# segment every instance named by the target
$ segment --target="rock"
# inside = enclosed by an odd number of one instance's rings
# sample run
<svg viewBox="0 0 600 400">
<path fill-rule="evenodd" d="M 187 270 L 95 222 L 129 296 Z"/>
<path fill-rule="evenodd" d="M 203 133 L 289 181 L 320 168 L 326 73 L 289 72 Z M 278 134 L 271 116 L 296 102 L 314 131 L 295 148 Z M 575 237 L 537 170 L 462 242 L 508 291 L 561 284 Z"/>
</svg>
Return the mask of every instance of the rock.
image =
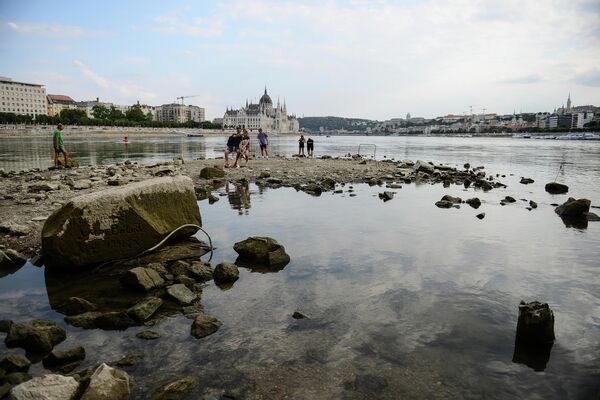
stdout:
<svg viewBox="0 0 600 400">
<path fill-rule="evenodd" d="M 201 281 L 210 281 L 213 277 L 213 271 L 210 265 L 206 263 L 198 261 L 193 261 L 188 269 L 188 274 L 195 279 Z"/>
<path fill-rule="evenodd" d="M 44 367 L 54 372 L 58 371 L 62 373 L 69 373 L 82 363 L 86 356 L 84 348 L 79 345 L 63 351 L 61 351 L 54 349 L 43 361 Z"/>
<path fill-rule="evenodd" d="M 154 171 L 153 174 L 154 176 L 161 177 L 168 176 L 174 174 L 176 170 L 174 167 L 170 166 L 166 165 L 168 166 L 163 166 Z"/>
<path fill-rule="evenodd" d="M 417 160 L 413 168 L 418 172 L 424 172 L 428 174 L 432 174 L 434 172 L 435 168 L 433 165 L 427 162 L 421 160 Z"/>
<path fill-rule="evenodd" d="M 92 303 L 84 299 L 76 297 L 70 297 L 65 304 L 60 307 L 62 313 L 69 316 L 76 315 L 91 311 L 96 310 L 96 306 Z"/>
<path fill-rule="evenodd" d="M 212 194 L 209 194 L 208 197 L 209 204 L 213 204 L 218 201 L 219 201 L 219 198 Z"/>
<path fill-rule="evenodd" d="M 38 254 L 35 254 L 30 260 L 31 264 L 32 264 L 37 267 L 40 267 L 44 265 L 44 261 L 42 256 Z"/>
<path fill-rule="evenodd" d="M 137 267 L 128 271 L 123 275 L 122 280 L 123 283 L 130 286 L 141 290 L 148 291 L 162 286 L 165 282 L 159 274 L 154 269 L 142 267 Z"/>
<path fill-rule="evenodd" d="M 485 218 L 485 212 L 482 213 L 478 214 L 477 213 L 476 217 L 481 220 L 481 219 Z"/>
<path fill-rule="evenodd" d="M 183 399 L 186 394 L 192 392 L 198 385 L 197 379 L 193 377 L 189 376 L 187 377 L 173 379 L 162 385 L 154 391 L 150 397 L 150 400 L 174 400 Z"/>
<path fill-rule="evenodd" d="M 7 333 L 9 332 L 10 327 L 13 323 L 11 320 L 0 320 L 0 332 Z"/>
<path fill-rule="evenodd" d="M 192 289 L 195 284 L 195 280 L 190 277 L 186 275 L 179 275 L 174 278 L 175 283 L 178 283 L 183 284 L 187 287 L 191 289 Z"/>
<path fill-rule="evenodd" d="M 303 319 L 308 318 L 307 316 L 300 312 L 296 311 L 295 311 L 292 316 L 292 318 L 297 319 Z"/>
<path fill-rule="evenodd" d="M 40 354 L 48 353 L 58 344 L 66 339 L 66 335 L 65 331 L 53 322 L 46 320 L 32 320 L 27 322 L 13 323 L 11 326 L 5 340 L 7 347 L 20 347 L 31 353 Z"/>
<path fill-rule="evenodd" d="M 136 334 L 136 337 L 145 340 L 153 340 L 157 339 L 161 337 L 160 333 L 153 331 L 148 331 L 150 330 L 146 331 L 142 331 Z"/>
<path fill-rule="evenodd" d="M 233 282 L 239 279 L 239 269 L 235 264 L 231 263 L 225 262 L 218 264 L 215 268 L 213 272 L 213 277 L 216 283 L 224 282 Z"/>
<path fill-rule="evenodd" d="M 96 329 L 96 320 L 103 314 L 100 312 L 92 311 L 90 312 L 85 312 L 85 313 L 73 316 L 66 316 L 64 319 L 66 323 L 73 326 L 82 328 L 87 329 Z"/>
<path fill-rule="evenodd" d="M 28 381 L 32 379 L 32 376 L 27 373 L 21 372 L 13 372 L 15 373 L 7 374 L 4 379 L 4 380 L 12 386 L 15 386 Z"/>
<path fill-rule="evenodd" d="M 185 224 L 202 225 L 191 179 L 183 176 L 152 179 L 127 185 L 123 187 L 112 188 L 72 198 L 69 202 L 56 211 L 46 220 L 42 232 L 42 245 L 46 268 L 79 268 L 134 256 L 155 245 L 177 228 Z M 174 239 L 186 237 L 195 232 L 195 228 L 181 230 L 174 235 Z"/>
<path fill-rule="evenodd" d="M 28 372 L 31 364 L 30 361 L 22 357 L 14 355 L 8 355 L 0 360 L 0 369 L 4 371 L 7 374 L 18 372 L 22 372 L 24 373 Z"/>
<path fill-rule="evenodd" d="M 187 305 L 193 302 L 198 296 L 192 292 L 183 284 L 173 284 L 175 285 L 168 286 L 166 290 L 168 294 L 180 304 Z"/>
<path fill-rule="evenodd" d="M 536 209 L 538 206 L 538 205 L 535 201 L 531 200 L 530 199 L 529 204 L 532 209 Z"/>
<path fill-rule="evenodd" d="M 393 199 L 395 192 L 385 191 L 383 193 L 379 193 L 378 196 L 381 199 L 385 202 L 390 200 Z"/>
<path fill-rule="evenodd" d="M 0 250 L 0 277 L 4 276 L 7 274 L 12 273 L 19 269 L 19 266 L 7 255 L 6 255 L 4 251 Z M 2 271 L 6 271 L 3 275 Z"/>
<path fill-rule="evenodd" d="M 2 221 L 0 224 L 0 233 L 7 234 L 13 236 L 24 236 L 30 233 L 31 229 L 27 226 L 16 223 L 9 221 Z"/>
<path fill-rule="evenodd" d="M 68 377 L 54 374 L 49 374 L 43 376 L 34 378 L 13 388 L 10 393 L 9 400 L 71 400 L 76 398 L 77 392 L 80 384 L 72 377 Z"/>
<path fill-rule="evenodd" d="M 243 241 L 235 243 L 234 249 L 239 255 L 240 260 L 258 264 L 269 267 L 282 267 L 288 264 L 290 260 L 290 256 L 285 252 L 285 248 L 272 238 L 266 237 L 250 237 Z"/>
<path fill-rule="evenodd" d="M 148 268 L 152 269 L 157 272 L 164 278 L 165 275 L 168 274 L 168 271 L 163 264 L 157 262 L 153 262 L 146 265 L 146 268 Z"/>
<path fill-rule="evenodd" d="M 107 182 L 108 186 L 121 186 L 127 184 L 127 180 L 126 180 L 119 176 L 112 178 L 107 180 Z"/>
<path fill-rule="evenodd" d="M 510 196 L 506 196 L 504 200 L 509 203 L 513 203 L 516 202 L 516 199 Z"/>
<path fill-rule="evenodd" d="M 534 344 L 541 344 L 553 342 L 555 338 L 554 331 L 554 315 L 547 303 L 541 303 L 537 301 L 526 303 L 521 300 L 519 307 L 519 313 L 517 329 L 517 335 L 519 339 Z"/>
<path fill-rule="evenodd" d="M 141 358 L 143 358 L 143 353 L 139 352 L 133 352 L 128 354 L 124 357 L 117 361 L 110 363 L 110 366 L 117 367 L 125 367 L 132 366 L 138 363 Z"/>
<path fill-rule="evenodd" d="M 534 180 L 530 178 L 526 178 L 522 177 L 520 181 L 521 184 L 529 184 L 534 183 Z"/>
<path fill-rule="evenodd" d="M 454 204 L 453 202 L 445 200 L 441 200 L 435 203 L 435 205 L 439 208 L 451 208 Z"/>
<path fill-rule="evenodd" d="M 466 169 L 469 169 L 470 168 L 470 164 L 468 163 L 466 163 L 462 166 Z"/>
<path fill-rule="evenodd" d="M 547 183 L 545 186 L 545 191 L 551 194 L 564 194 L 568 192 L 568 186 L 566 185 L 554 182 L 550 182 L 552 183 Z"/>
<path fill-rule="evenodd" d="M 590 212 L 589 211 L 586 215 L 586 220 L 589 221 L 593 221 L 595 222 L 600 221 L 600 216 L 597 215 L 597 214 Z"/>
<path fill-rule="evenodd" d="M 14 264 L 19 267 L 22 267 L 27 261 L 27 257 L 20 253 L 12 249 L 7 249 L 9 250 L 4 250 L 4 254 L 9 257 Z"/>
<path fill-rule="evenodd" d="M 569 198 L 566 202 L 556 208 L 555 211 L 560 217 L 568 218 L 585 219 L 588 212 L 589 212 L 591 201 L 587 199 L 579 199 Z"/>
<path fill-rule="evenodd" d="M 111 312 L 104 312 L 99 315 L 95 318 L 94 323 L 95 327 L 106 330 L 125 330 L 130 327 L 136 325 L 136 322 L 131 318 L 129 316 L 126 311 L 115 311 Z"/>
<path fill-rule="evenodd" d="M 401 189 L 402 187 L 402 185 L 401 184 L 397 184 L 393 183 L 395 184 L 391 184 L 386 187 L 388 187 L 392 189 Z"/>
<path fill-rule="evenodd" d="M 212 316 L 203 314 L 196 317 L 193 322 L 191 329 L 191 335 L 197 338 L 202 338 L 210 335 L 216 332 L 222 324 L 219 320 Z"/>
<path fill-rule="evenodd" d="M 225 171 L 221 168 L 217 166 L 213 166 L 211 167 L 206 167 L 201 170 L 200 174 L 200 178 L 207 179 L 221 178 L 225 177 Z"/>
<path fill-rule="evenodd" d="M 320 184 L 323 189 L 328 190 L 332 190 L 335 188 L 336 182 L 331 178 L 325 178 L 321 180 Z"/>
<path fill-rule="evenodd" d="M 80 400 L 121 400 L 128 399 L 132 392 L 132 380 L 126 372 L 115 369 L 103 363 L 95 371 L 91 376 L 89 385 Z"/>
<path fill-rule="evenodd" d="M 454 204 L 458 204 L 462 203 L 462 199 L 459 197 L 455 197 L 448 195 L 444 195 L 441 200 L 442 201 L 448 201 Z"/>
<path fill-rule="evenodd" d="M 32 193 L 52 191 L 58 190 L 61 186 L 57 183 L 45 182 L 39 182 L 41 183 L 36 183 L 31 185 L 27 187 L 28 192 L 32 192 Z"/>
<path fill-rule="evenodd" d="M 142 322 L 145 321 L 153 315 L 163 303 L 162 299 L 155 297 L 148 297 L 128 309 L 127 313 L 129 317 L 138 322 Z"/>
<path fill-rule="evenodd" d="M 72 187 L 74 190 L 83 190 L 91 188 L 92 186 L 93 185 L 91 180 L 87 179 L 83 179 L 81 180 L 74 181 Z"/>
<path fill-rule="evenodd" d="M 271 176 L 270 172 L 266 171 L 261 171 L 261 172 L 258 177 L 260 179 L 265 179 L 270 177 Z"/>
<path fill-rule="evenodd" d="M 481 202 L 480 199 L 476 198 L 466 199 L 466 203 L 470 205 L 472 208 L 477 209 L 481 206 Z"/>
</svg>

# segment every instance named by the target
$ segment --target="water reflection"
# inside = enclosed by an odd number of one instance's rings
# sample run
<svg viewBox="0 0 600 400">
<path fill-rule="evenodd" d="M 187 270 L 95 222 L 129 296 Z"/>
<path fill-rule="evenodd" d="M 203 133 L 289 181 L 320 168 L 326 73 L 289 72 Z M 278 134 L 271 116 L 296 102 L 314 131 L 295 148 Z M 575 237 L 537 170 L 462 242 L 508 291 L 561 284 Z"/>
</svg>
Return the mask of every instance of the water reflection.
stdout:
<svg viewBox="0 0 600 400">
<path fill-rule="evenodd" d="M 226 183 L 224 189 L 232 209 L 238 210 L 239 215 L 249 215 L 249 209 L 251 208 L 250 199 L 250 195 L 249 182 L 245 179 L 238 182 L 232 183 L 228 181 Z"/>
<path fill-rule="evenodd" d="M 553 342 L 549 343 L 535 345 L 522 339 L 517 334 L 515 338 L 514 352 L 512 361 L 515 363 L 520 363 L 528 366 L 537 372 L 541 372 L 545 370 L 550 359 L 552 348 L 554 344 Z"/>
</svg>

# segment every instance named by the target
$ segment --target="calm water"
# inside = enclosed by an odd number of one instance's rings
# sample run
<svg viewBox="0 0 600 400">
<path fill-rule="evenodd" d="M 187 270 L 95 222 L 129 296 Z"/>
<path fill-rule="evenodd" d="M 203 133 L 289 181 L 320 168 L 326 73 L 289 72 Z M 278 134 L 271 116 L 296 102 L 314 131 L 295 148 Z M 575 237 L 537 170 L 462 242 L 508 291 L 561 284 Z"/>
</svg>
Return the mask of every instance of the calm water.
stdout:
<svg viewBox="0 0 600 400">
<path fill-rule="evenodd" d="M 570 196 L 591 198 L 593 205 L 600 205 L 600 143 L 553 142 L 503 139 L 369 138 L 317 138 L 317 152 L 337 155 L 355 151 L 359 140 L 377 141 L 377 156 L 487 165 L 488 173 L 504 173 L 508 188 L 485 193 L 456 186 L 404 185 L 391 201 L 384 203 L 375 196 L 384 188 L 354 185 L 356 197 L 327 193 L 317 198 L 292 189 L 262 190 L 255 186 L 228 185 L 218 203 L 199 202 L 204 224 L 217 248 L 212 264 L 235 260 L 234 243 L 254 234 L 272 236 L 285 246 L 293 261 L 277 273 L 259 273 L 241 269 L 241 278 L 227 291 L 208 283 L 203 293 L 204 310 L 224 322 L 218 333 L 198 341 L 189 335 L 191 321 L 179 315 L 152 327 L 164 337 L 148 343 L 134 337 L 141 327 L 117 333 L 68 327 L 68 341 L 60 346 L 83 343 L 88 356 L 82 367 L 117 358 L 140 349 L 146 355 L 137 366 L 125 369 L 135 378 L 136 399 L 143 399 L 161 380 L 189 374 L 198 377 L 201 385 L 196 394 L 227 392 L 240 398 L 347 399 L 458 399 L 597 399 L 600 394 L 600 274 L 600 222 L 593 222 L 585 229 L 566 228 L 549 203 L 566 201 L 567 195 L 551 196 L 543 191 L 543 184 L 554 179 L 561 161 L 565 163 L 558 179 L 571 187 Z M 548 302 L 554 311 L 556 338 L 546 365 L 534 367 L 512 362 L 519 300 Z M 61 316 L 49 307 L 43 270 L 30 265 L 0 280 L 0 319 L 50 318 L 65 326 Z M 444 194 L 481 198 L 484 203 L 477 211 L 465 205 L 460 209 L 442 210 L 433 205 Z M 502 207 L 498 201 L 506 195 L 538 201 L 539 209 L 527 212 L 524 201 Z M 213 138 L 189 158 L 215 155 L 221 143 Z M 281 153 L 294 151 L 293 137 L 274 145 Z M 311 319 L 294 321 L 290 315 L 298 309 Z M 521 174 L 537 180 L 528 186 L 517 183 Z M 0 345 L 0 353 L 20 353 Z M 479 211 L 487 214 L 483 221 L 474 217 Z M 38 363 L 32 370 L 35 374 L 43 372 Z"/>
</svg>

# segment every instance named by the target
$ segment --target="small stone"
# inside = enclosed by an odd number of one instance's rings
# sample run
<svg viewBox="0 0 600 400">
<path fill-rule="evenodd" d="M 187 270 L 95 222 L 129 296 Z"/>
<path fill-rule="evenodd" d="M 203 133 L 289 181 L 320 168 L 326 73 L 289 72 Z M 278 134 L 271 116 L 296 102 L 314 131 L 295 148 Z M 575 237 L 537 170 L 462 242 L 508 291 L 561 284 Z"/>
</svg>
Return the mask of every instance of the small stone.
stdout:
<svg viewBox="0 0 600 400">
<path fill-rule="evenodd" d="M 236 264 L 224 262 L 219 264 L 215 268 L 213 272 L 213 277 L 216 283 L 223 282 L 231 282 L 236 281 L 239 277 L 239 270 Z"/>
<path fill-rule="evenodd" d="M 466 199 L 466 203 L 470 205 L 472 208 L 477 209 L 481 206 L 481 202 L 480 199 L 476 198 Z"/>
<path fill-rule="evenodd" d="M 504 200 L 508 203 L 512 203 L 516 202 L 516 199 L 510 196 L 506 196 Z"/>
<path fill-rule="evenodd" d="M 234 244 L 234 249 L 239 255 L 240 260 L 258 264 L 264 266 L 282 268 L 289 263 L 290 257 L 286 252 L 284 247 L 275 240 L 269 237 L 261 237 L 255 236 Z"/>
<path fill-rule="evenodd" d="M 66 350 L 61 351 L 54 349 L 43 361 L 44 367 L 52 371 L 58 371 L 62 373 L 69 373 L 82 363 L 85 358 L 85 349 L 81 346 L 76 346 Z"/>
<path fill-rule="evenodd" d="M 530 178 L 528 178 L 522 177 L 520 181 L 521 184 L 529 184 L 534 183 L 534 180 Z"/>
<path fill-rule="evenodd" d="M 453 205 L 454 204 L 450 201 L 442 200 L 439 201 L 434 204 L 439 208 L 451 208 Z"/>
<path fill-rule="evenodd" d="M 141 322 L 145 321 L 153 315 L 163 304 L 163 300 L 159 298 L 155 297 L 148 297 L 128 309 L 127 312 L 128 316 L 136 321 Z"/>
<path fill-rule="evenodd" d="M 307 316 L 302 313 L 298 311 L 295 311 L 292 316 L 292 318 L 297 319 L 303 319 L 308 318 Z"/>
<path fill-rule="evenodd" d="M 202 338 L 210 335 L 216 332 L 222 324 L 221 322 L 214 317 L 209 315 L 204 314 L 198 316 L 195 318 L 191 328 L 191 335 L 197 338 Z"/>
<path fill-rule="evenodd" d="M 225 171 L 219 167 L 217 166 L 213 166 L 211 167 L 206 167 L 201 170 L 200 174 L 200 178 L 208 179 L 221 178 L 225 177 Z"/>
<path fill-rule="evenodd" d="M 482 213 L 478 214 L 477 213 L 476 217 L 481 220 L 481 219 L 485 218 L 485 212 Z"/>
<path fill-rule="evenodd" d="M 2 221 L 0 224 L 0 233 L 4 233 L 13 236 L 24 236 L 30 233 L 31 229 L 27 226 L 19 224 L 14 222 L 6 221 Z"/>
<path fill-rule="evenodd" d="M 384 202 L 393 199 L 394 195 L 394 192 L 386 191 L 383 192 L 378 194 L 379 198 L 383 200 Z"/>
<path fill-rule="evenodd" d="M 531 200 L 530 199 L 529 204 L 532 209 L 536 209 L 538 206 L 538 205 L 535 201 Z"/>
<path fill-rule="evenodd" d="M 136 337 L 145 340 L 153 340 L 157 339 L 161 337 L 160 333 L 154 331 L 150 331 L 148 330 L 146 331 L 142 331 L 136 334 Z"/>
<path fill-rule="evenodd" d="M 164 283 L 164 281 L 159 274 L 155 270 L 148 268 L 141 267 L 137 267 L 130 270 L 124 274 L 123 278 L 123 283 L 142 290 L 147 291 L 162 286 Z"/>
<path fill-rule="evenodd" d="M 181 284 L 173 284 L 175 285 L 168 286 L 166 290 L 169 295 L 180 304 L 187 305 L 193 302 L 197 297 L 197 295 L 190 291 L 185 285 Z"/>
<path fill-rule="evenodd" d="M 186 394 L 192 392 L 198 385 L 197 379 L 193 377 L 189 376 L 187 377 L 179 378 L 171 380 L 162 385 L 153 392 L 149 400 L 170 400 L 183 399 Z"/>
<path fill-rule="evenodd" d="M 4 370 L 5 374 L 9 374 L 17 372 L 20 372 L 27 373 L 31 364 L 30 361 L 22 357 L 14 355 L 10 355 L 5 357 L 0 360 L 0 369 Z"/>
</svg>

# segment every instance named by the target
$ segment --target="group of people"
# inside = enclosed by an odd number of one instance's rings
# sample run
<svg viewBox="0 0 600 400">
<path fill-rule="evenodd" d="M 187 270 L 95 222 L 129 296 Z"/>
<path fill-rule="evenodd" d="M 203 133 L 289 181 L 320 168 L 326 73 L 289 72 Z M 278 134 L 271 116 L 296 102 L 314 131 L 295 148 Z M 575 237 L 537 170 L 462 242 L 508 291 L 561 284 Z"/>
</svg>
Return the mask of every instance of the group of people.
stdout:
<svg viewBox="0 0 600 400">
<path fill-rule="evenodd" d="M 234 167 L 240 168 L 240 162 L 243 158 L 248 163 L 250 156 L 250 137 L 248 131 L 244 128 L 238 127 L 235 133 L 228 137 L 226 148 L 224 152 L 225 164 L 225 168 Z M 268 135 L 259 127 L 257 138 L 260 144 L 261 154 L 262 157 L 268 158 Z M 229 160 L 229 156 L 235 154 L 235 160 L 232 164 Z"/>
<path fill-rule="evenodd" d="M 299 145 L 299 151 L 298 155 L 303 156 L 305 155 L 304 150 L 305 144 L 306 142 L 307 153 L 308 151 L 308 157 L 313 157 L 314 147 L 314 143 L 313 139 L 309 137 L 306 141 L 303 135 L 301 135 L 299 141 L 298 139 Z"/>
</svg>

